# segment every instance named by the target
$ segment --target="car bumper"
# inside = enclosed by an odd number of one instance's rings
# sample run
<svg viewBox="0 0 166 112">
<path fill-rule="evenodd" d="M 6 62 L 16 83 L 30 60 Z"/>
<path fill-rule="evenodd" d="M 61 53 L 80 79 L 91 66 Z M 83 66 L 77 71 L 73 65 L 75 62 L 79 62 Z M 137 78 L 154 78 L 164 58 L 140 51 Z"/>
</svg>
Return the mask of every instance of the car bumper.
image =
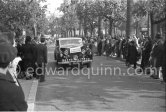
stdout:
<svg viewBox="0 0 166 112">
<path fill-rule="evenodd" d="M 80 64 L 78 63 L 84 64 L 92 62 L 92 60 L 86 60 L 82 61 L 78 60 L 79 61 L 70 61 L 58 62 L 58 64 L 66 64 L 70 65 L 75 64 Z"/>
</svg>

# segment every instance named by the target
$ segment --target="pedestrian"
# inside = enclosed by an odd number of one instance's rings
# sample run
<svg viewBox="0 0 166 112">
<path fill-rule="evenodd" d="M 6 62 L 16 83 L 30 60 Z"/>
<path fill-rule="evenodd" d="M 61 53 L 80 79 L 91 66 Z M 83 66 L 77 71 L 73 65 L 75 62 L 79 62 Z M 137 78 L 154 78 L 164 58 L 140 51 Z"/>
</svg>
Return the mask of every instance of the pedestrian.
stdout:
<svg viewBox="0 0 166 112">
<path fill-rule="evenodd" d="M 107 58 L 110 54 L 111 45 L 109 40 L 107 38 L 105 46 L 106 56 Z"/>
<path fill-rule="evenodd" d="M 41 44 L 40 42 L 37 46 L 37 64 L 36 62 L 37 67 L 36 72 L 38 73 L 36 73 L 38 78 L 40 79 L 40 82 L 44 82 L 45 80 L 45 72 L 46 74 L 45 70 L 47 62 L 47 46 L 45 44 L 45 39 L 43 36 L 41 39 Z M 38 69 L 41 68 L 43 69 Z"/>
<path fill-rule="evenodd" d="M 16 46 L 18 52 L 17 55 L 19 57 L 22 59 L 23 57 L 23 48 L 22 50 L 23 46 L 24 42 L 25 43 L 24 39 L 25 40 L 22 36 L 22 38 L 18 40 L 17 44 L 17 48 Z M 25 77 L 25 75 L 23 71 L 24 69 L 24 64 L 22 60 L 21 60 L 18 64 L 17 72 L 18 71 L 20 71 L 18 75 L 18 78 L 21 79 Z"/>
<path fill-rule="evenodd" d="M 125 47 L 125 53 L 126 57 L 125 55 L 126 59 L 126 63 L 125 61 L 127 67 L 128 65 L 129 67 L 129 56 L 128 56 L 130 44 L 131 40 L 129 36 L 126 40 Z"/>
<path fill-rule="evenodd" d="M 5 40 L 2 40 L 0 39 L 0 73 L 0 91 L 1 89 L 0 96 L 0 111 L 27 111 L 27 106 L 28 108 L 26 101 L 25 102 L 25 97 L 21 86 L 17 79 L 17 78 L 10 74 L 9 70 L 8 72 L 10 66 L 12 66 L 12 61 L 16 58 L 17 54 L 17 49 L 14 47 L 9 43 Z M 0 36 L 4 36 L 2 35 L 0 35 Z"/>
<path fill-rule="evenodd" d="M 36 53 L 34 53 L 34 47 L 31 42 L 31 37 L 30 36 L 26 36 L 25 44 L 24 44 L 22 49 L 23 53 L 23 57 L 22 60 L 24 64 L 23 67 L 24 65 L 24 72 L 26 76 L 26 78 L 27 80 L 32 79 L 33 73 L 32 73 L 28 70 L 33 69 L 33 64 L 36 57 Z"/>
<path fill-rule="evenodd" d="M 33 53 L 35 57 L 33 59 L 32 66 L 34 70 L 33 75 L 34 78 L 36 78 L 36 72 L 35 72 L 37 67 L 35 63 L 36 63 L 37 57 L 37 46 L 39 43 L 38 38 L 39 37 L 35 36 L 31 43 L 33 46 Z"/>
<path fill-rule="evenodd" d="M 114 37 L 111 41 L 112 43 L 111 42 L 112 48 L 111 46 L 112 52 L 112 56 L 116 56 L 116 41 Z"/>
<path fill-rule="evenodd" d="M 1 42 L 6 42 L 10 45 L 14 47 L 16 47 L 15 37 L 15 33 L 13 32 L 7 31 L 9 32 L 3 32 L 1 35 Z M 17 75 L 17 66 L 19 62 L 21 59 L 22 58 L 18 57 L 14 59 L 12 63 L 12 67 L 11 65 L 9 70 L 11 74 L 12 75 L 16 77 L 17 77 L 18 73 Z"/>
<path fill-rule="evenodd" d="M 123 38 L 121 47 L 122 51 L 122 55 L 123 59 L 126 59 L 126 51 L 125 53 L 126 49 L 126 40 L 127 39 Z"/>
<path fill-rule="evenodd" d="M 163 46 L 161 36 L 160 34 L 156 34 L 155 38 L 155 42 L 152 48 L 150 59 L 151 64 L 154 70 L 154 74 L 151 75 L 152 78 L 157 79 L 159 78 L 159 72 L 161 65 L 162 67 L 162 63 L 163 59 L 162 61 L 163 57 Z"/>
<path fill-rule="evenodd" d="M 140 66 L 143 71 L 145 70 L 145 68 L 149 66 L 149 63 L 150 53 L 152 49 L 152 42 L 150 37 L 145 37 L 144 44 L 142 47 L 142 55 L 141 66 Z M 141 72 L 142 72 L 142 71 L 141 70 Z"/>
<path fill-rule="evenodd" d="M 98 55 L 101 56 L 102 54 L 102 41 L 100 39 L 97 47 L 98 51 Z"/>
<path fill-rule="evenodd" d="M 128 55 L 127 56 L 129 65 L 133 65 L 132 64 L 134 65 L 134 69 L 136 69 L 137 62 L 136 64 L 137 60 L 138 53 L 136 48 L 136 44 L 133 39 L 132 41 L 131 39 L 131 42 L 129 42 L 128 51 Z"/>
<path fill-rule="evenodd" d="M 121 55 L 120 51 L 120 47 L 121 41 L 118 37 L 116 44 L 116 48 L 117 56 L 119 59 Z"/>
<path fill-rule="evenodd" d="M 162 69 L 163 81 L 166 82 L 166 39 L 164 43 L 164 48 L 163 52 L 164 54 L 163 58 Z"/>
</svg>

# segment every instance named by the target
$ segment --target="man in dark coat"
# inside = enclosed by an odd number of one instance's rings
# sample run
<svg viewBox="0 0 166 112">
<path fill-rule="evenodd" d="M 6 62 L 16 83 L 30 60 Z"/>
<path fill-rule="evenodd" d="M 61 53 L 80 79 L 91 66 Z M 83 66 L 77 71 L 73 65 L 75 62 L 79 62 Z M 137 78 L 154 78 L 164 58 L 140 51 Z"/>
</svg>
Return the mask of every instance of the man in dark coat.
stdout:
<svg viewBox="0 0 166 112">
<path fill-rule="evenodd" d="M 45 81 L 45 69 L 47 62 L 47 46 L 45 44 L 45 38 L 42 37 L 41 39 L 41 43 L 37 45 L 37 64 L 38 68 L 36 69 L 37 75 L 40 79 L 40 83 L 41 82 Z M 41 68 L 43 69 L 38 69 Z"/>
<path fill-rule="evenodd" d="M 31 68 L 35 67 L 33 66 L 34 62 L 36 59 L 36 53 L 34 51 L 34 47 L 31 42 L 31 37 L 29 36 L 27 36 L 25 41 L 25 45 L 24 43 L 22 50 L 23 52 L 23 56 L 22 60 L 24 64 L 24 70 L 25 68 L 24 72 L 26 73 L 26 79 L 31 79 L 33 74 L 28 73 L 28 69 Z"/>
<path fill-rule="evenodd" d="M 16 47 L 18 52 L 17 54 L 18 58 L 19 56 L 22 60 L 23 56 L 23 52 L 22 47 L 24 42 L 22 41 L 24 40 L 19 39 L 17 43 L 17 47 Z M 24 65 L 23 61 L 20 61 L 18 64 L 18 68 L 17 69 L 18 71 L 21 70 L 19 74 L 18 73 L 18 78 L 21 79 L 25 77 L 25 75 L 22 70 L 24 70 Z"/>
<path fill-rule="evenodd" d="M 34 38 L 31 43 L 33 46 L 33 52 L 34 56 L 35 56 L 33 61 L 32 64 L 34 70 L 33 75 L 34 78 L 36 78 L 36 72 L 35 72 L 37 67 L 35 63 L 36 63 L 37 57 L 37 45 L 39 44 L 38 39 L 38 37 L 34 37 Z"/>
<path fill-rule="evenodd" d="M 102 52 L 102 41 L 100 40 L 97 47 L 99 56 L 101 56 Z"/>
<path fill-rule="evenodd" d="M 129 46 L 128 47 L 128 54 L 127 58 L 130 66 L 131 65 L 133 64 L 134 65 L 134 69 L 136 69 L 136 64 L 137 60 L 138 52 L 136 48 L 135 42 L 133 41 L 131 41 Z"/>
<path fill-rule="evenodd" d="M 162 35 L 158 34 L 155 36 L 155 40 L 156 39 L 151 52 L 151 59 L 150 57 L 151 63 L 153 68 L 155 68 L 155 74 L 151 75 L 152 78 L 158 79 L 159 77 L 159 70 L 162 65 L 163 59 L 163 45 L 162 41 L 161 36 Z"/>
<path fill-rule="evenodd" d="M 163 81 L 166 82 L 166 41 L 165 39 L 163 54 L 164 52 L 163 60 L 162 69 Z"/>
<path fill-rule="evenodd" d="M 152 42 L 150 38 L 151 37 L 146 37 L 145 40 L 146 38 L 145 43 L 142 49 L 142 54 L 141 67 L 144 71 L 145 67 L 147 67 L 149 63 L 150 53 L 152 49 Z"/>
<path fill-rule="evenodd" d="M 106 52 L 106 56 L 108 57 L 110 55 L 111 45 L 109 40 L 107 39 L 106 41 L 105 48 L 104 48 Z"/>
<path fill-rule="evenodd" d="M 27 111 L 27 106 L 28 108 L 26 101 L 25 102 L 25 97 L 21 86 L 16 78 L 11 75 L 8 71 L 8 66 L 10 65 L 10 61 L 11 63 L 17 55 L 17 49 L 15 48 L 11 45 L 5 41 L 2 42 L 0 39 L 0 111 Z"/>
<path fill-rule="evenodd" d="M 123 59 L 126 59 L 126 51 L 125 53 L 126 49 L 125 51 L 126 48 L 125 47 L 126 39 L 124 39 L 123 38 L 121 47 L 122 51 Z"/>
</svg>

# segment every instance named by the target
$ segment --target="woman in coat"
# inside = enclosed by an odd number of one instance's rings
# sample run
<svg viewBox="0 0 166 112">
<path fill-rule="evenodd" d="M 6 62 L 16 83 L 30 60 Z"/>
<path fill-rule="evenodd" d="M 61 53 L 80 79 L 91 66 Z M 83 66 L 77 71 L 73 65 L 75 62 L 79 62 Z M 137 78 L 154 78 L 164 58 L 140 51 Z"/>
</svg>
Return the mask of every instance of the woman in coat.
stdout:
<svg viewBox="0 0 166 112">
<path fill-rule="evenodd" d="M 106 41 L 105 48 L 104 48 L 106 52 L 106 56 L 108 57 L 110 55 L 111 45 L 109 40 L 107 39 Z"/>
<path fill-rule="evenodd" d="M 159 70 L 162 65 L 163 59 L 163 44 L 161 39 L 161 35 L 159 34 L 157 34 L 155 38 L 155 42 L 152 48 L 150 60 L 153 68 L 154 68 L 154 72 L 156 72 L 152 75 L 150 76 L 153 78 L 158 79 L 159 77 Z"/>
<path fill-rule="evenodd" d="M 150 53 L 152 49 L 152 43 L 150 37 L 146 37 L 145 39 L 145 43 L 142 49 L 142 55 L 141 66 L 142 70 L 146 70 L 145 69 L 149 64 Z"/>
<path fill-rule="evenodd" d="M 163 54 L 164 52 L 163 60 L 162 69 L 163 81 L 166 82 L 166 41 L 165 39 L 164 47 L 164 51 Z"/>
<path fill-rule="evenodd" d="M 23 56 L 22 60 L 24 64 L 23 66 L 24 70 L 22 71 L 24 71 L 26 75 L 26 79 L 31 79 L 33 74 L 28 73 L 28 69 L 31 68 L 33 68 L 34 64 L 33 66 L 34 63 L 37 59 L 36 54 L 37 56 L 36 52 L 33 52 L 37 50 L 34 49 L 34 45 L 32 45 L 31 41 L 31 37 L 29 36 L 27 36 L 25 42 L 25 43 L 22 47 L 22 51 L 23 55 L 22 58 Z"/>
<path fill-rule="evenodd" d="M 129 65 L 133 65 L 132 64 L 134 65 L 134 69 L 136 69 L 136 63 L 137 65 L 136 61 L 137 62 L 138 51 L 137 53 L 136 45 L 134 41 L 132 41 L 129 43 L 128 50 L 128 56 L 127 57 Z"/>
</svg>

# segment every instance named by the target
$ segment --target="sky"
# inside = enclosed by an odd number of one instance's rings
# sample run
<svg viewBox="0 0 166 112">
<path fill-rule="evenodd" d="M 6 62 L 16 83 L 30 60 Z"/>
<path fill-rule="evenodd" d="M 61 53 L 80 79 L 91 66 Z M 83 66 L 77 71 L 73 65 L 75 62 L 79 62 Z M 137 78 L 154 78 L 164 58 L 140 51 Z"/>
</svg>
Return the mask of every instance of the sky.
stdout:
<svg viewBox="0 0 166 112">
<path fill-rule="evenodd" d="M 53 14 L 58 17 L 63 14 L 61 13 L 57 10 L 58 6 L 59 8 L 62 2 L 63 4 L 63 0 L 45 0 L 48 2 L 44 3 L 45 4 L 47 5 L 47 10 L 48 10 L 46 14 L 47 14 L 48 17 L 50 14 Z M 42 5 L 43 5 L 43 4 L 42 4 Z"/>
</svg>

